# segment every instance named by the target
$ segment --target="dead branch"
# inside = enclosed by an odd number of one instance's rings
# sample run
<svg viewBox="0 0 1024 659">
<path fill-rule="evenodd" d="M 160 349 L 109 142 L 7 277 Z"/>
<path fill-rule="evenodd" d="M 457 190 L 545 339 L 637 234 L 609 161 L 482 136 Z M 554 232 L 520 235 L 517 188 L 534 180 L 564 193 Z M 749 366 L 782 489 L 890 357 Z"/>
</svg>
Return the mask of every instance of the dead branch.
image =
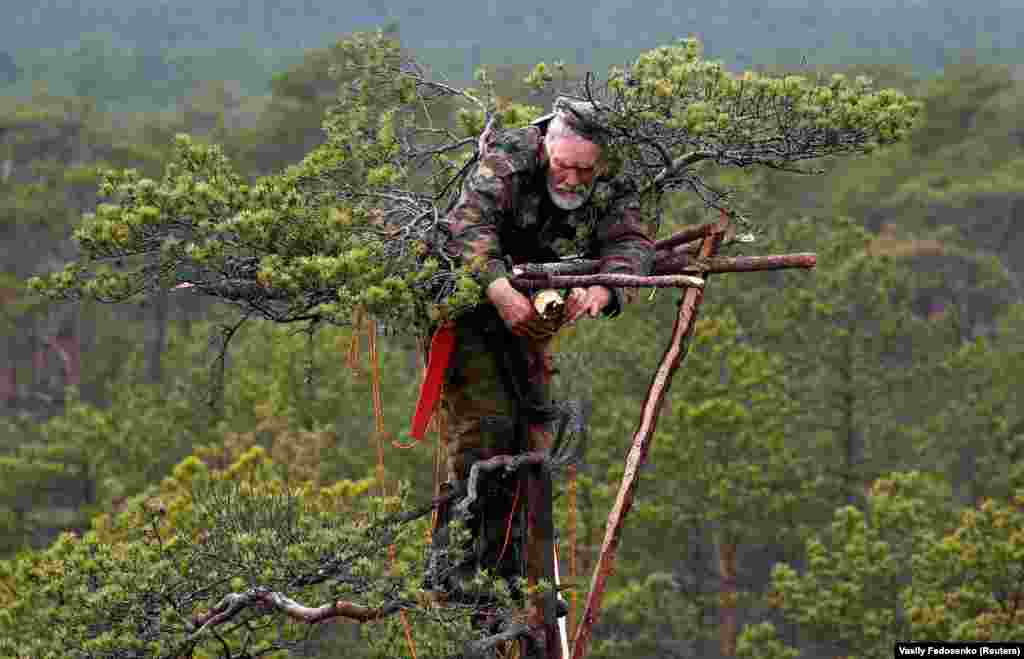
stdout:
<svg viewBox="0 0 1024 659">
<path fill-rule="evenodd" d="M 795 253 L 778 255 L 693 258 L 685 254 L 662 260 L 661 263 L 656 263 L 655 274 L 660 274 L 659 270 L 666 272 L 688 271 L 703 273 L 713 273 L 767 271 L 798 268 L 803 269 L 810 269 L 816 267 L 816 253 Z M 687 261 L 686 265 L 680 268 L 674 259 L 681 257 Z"/>
<path fill-rule="evenodd" d="M 530 633 L 529 627 L 523 624 L 509 624 L 504 631 L 481 640 L 471 642 L 467 644 L 464 655 L 465 659 L 482 659 L 488 656 L 488 652 L 500 643 L 512 641 L 522 637 L 528 637 Z"/>
<path fill-rule="evenodd" d="M 552 275 L 545 274 L 526 279 L 514 278 L 509 282 L 518 289 L 525 289 L 541 287 L 550 288 L 562 288 L 585 287 L 599 285 L 621 288 L 639 288 L 643 287 L 658 288 L 702 288 L 705 282 L 701 278 L 683 274 L 648 276 L 641 276 L 621 274 L 596 274 L 572 276 Z"/>
<path fill-rule="evenodd" d="M 241 593 L 228 593 L 210 611 L 193 619 L 189 625 L 190 635 L 182 642 L 183 647 L 195 643 L 206 633 L 216 634 L 216 628 L 233 619 L 247 608 L 272 609 L 282 612 L 292 619 L 312 625 L 340 618 L 351 620 L 362 624 L 377 621 L 416 606 L 414 602 L 394 600 L 377 607 L 370 607 L 343 600 L 315 607 L 305 606 L 282 594 L 262 587 L 256 587 Z M 529 636 L 529 626 L 502 618 L 496 623 L 503 629 L 498 633 L 466 643 L 461 657 L 472 659 L 486 656 L 487 652 L 499 644 Z"/>
<path fill-rule="evenodd" d="M 479 482 L 481 474 L 503 469 L 510 472 L 527 465 L 544 465 L 550 458 L 550 453 L 546 451 L 532 451 L 514 455 L 498 455 L 488 459 L 475 462 L 471 468 L 467 486 L 467 496 L 457 504 L 455 508 L 458 513 L 464 515 L 468 514 L 471 506 L 478 500 Z"/>
<path fill-rule="evenodd" d="M 656 251 L 670 250 L 679 245 L 691 242 L 698 239 L 706 237 L 711 233 L 712 229 L 716 226 L 717 222 L 713 222 L 700 225 L 684 227 L 682 230 L 663 240 L 656 241 L 655 246 Z"/>
<path fill-rule="evenodd" d="M 809 269 L 816 267 L 816 253 L 800 253 L 776 255 L 702 258 L 694 256 L 683 250 L 656 255 L 652 276 L 666 276 L 688 274 L 765 271 L 798 268 Z M 545 283 L 549 277 L 582 276 L 595 274 L 601 265 L 598 260 L 580 260 L 556 263 L 524 264 L 516 267 L 511 282 L 515 287 L 520 280 L 524 286 L 536 287 Z"/>
<path fill-rule="evenodd" d="M 341 600 L 316 607 L 307 607 L 279 593 L 263 587 L 256 587 L 241 593 L 228 593 L 208 612 L 195 618 L 192 623 L 195 629 L 185 642 L 194 641 L 203 633 L 231 620 L 247 608 L 277 609 L 294 619 L 311 624 L 315 624 L 331 619 L 341 617 L 363 622 L 377 620 L 413 606 L 410 602 L 393 601 L 378 607 L 369 607 Z"/>
<path fill-rule="evenodd" d="M 612 572 L 625 518 L 632 506 L 641 468 L 646 460 L 654 435 L 658 419 L 674 374 L 687 353 L 698 311 L 704 292 L 702 288 L 694 288 L 686 291 L 680 303 L 670 343 L 653 377 L 642 407 L 640 420 L 627 456 L 624 475 L 612 510 L 609 516 L 601 551 L 594 572 L 585 610 L 575 638 L 573 659 L 581 659 L 586 656 L 593 627 L 597 620 L 606 583 Z M 700 255 L 705 258 L 715 256 L 729 225 L 728 216 L 724 217 L 710 236 L 703 242 Z"/>
</svg>

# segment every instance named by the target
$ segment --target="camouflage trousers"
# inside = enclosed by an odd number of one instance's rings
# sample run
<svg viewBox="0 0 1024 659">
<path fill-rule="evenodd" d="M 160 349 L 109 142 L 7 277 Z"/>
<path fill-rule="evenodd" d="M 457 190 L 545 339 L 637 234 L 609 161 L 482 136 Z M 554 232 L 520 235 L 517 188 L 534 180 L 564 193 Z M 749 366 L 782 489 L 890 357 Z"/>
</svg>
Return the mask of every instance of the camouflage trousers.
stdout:
<svg viewBox="0 0 1024 659">
<path fill-rule="evenodd" d="M 482 305 L 455 324 L 456 344 L 445 379 L 443 402 L 449 433 L 446 458 L 449 483 L 466 482 L 475 461 L 552 447 L 550 381 L 554 372 L 547 339 L 539 342 L 510 334 L 492 305 Z M 459 580 L 470 578 L 477 568 L 485 568 L 504 578 L 526 576 L 531 585 L 539 579 L 553 579 L 550 476 L 546 478 L 547 485 L 538 485 L 538 473 L 530 474 L 531 467 L 514 474 L 498 470 L 482 476 L 478 507 L 468 525 L 473 535 L 470 559 L 454 569 Z M 533 601 L 530 616 L 535 623 L 544 618 L 540 610 L 552 607 L 553 600 L 542 605 Z M 439 519 L 439 527 L 448 521 Z"/>
</svg>

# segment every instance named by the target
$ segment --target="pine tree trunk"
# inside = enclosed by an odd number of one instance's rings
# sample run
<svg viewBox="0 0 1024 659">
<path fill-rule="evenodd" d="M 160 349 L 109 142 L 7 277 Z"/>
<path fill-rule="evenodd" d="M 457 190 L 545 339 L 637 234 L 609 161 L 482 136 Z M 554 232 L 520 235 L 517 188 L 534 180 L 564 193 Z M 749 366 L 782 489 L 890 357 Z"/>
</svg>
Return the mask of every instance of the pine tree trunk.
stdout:
<svg viewBox="0 0 1024 659">
<path fill-rule="evenodd" d="M 17 369 L 14 357 L 17 351 L 13 336 L 0 334 L 0 408 L 13 403 L 17 393 Z"/>
<path fill-rule="evenodd" d="M 219 331 L 211 341 L 211 350 L 216 356 L 212 369 L 208 403 L 214 419 L 218 420 L 223 416 L 224 393 L 226 382 L 226 372 L 228 368 L 230 355 L 229 350 L 229 338 Z"/>
<path fill-rule="evenodd" d="M 843 361 L 839 373 L 842 383 L 842 389 L 839 396 L 839 402 L 844 428 L 843 444 L 845 464 L 844 478 L 846 504 L 864 510 L 866 505 L 865 458 L 865 450 L 863 430 L 858 424 L 857 408 L 860 402 L 855 394 L 857 361 L 854 352 L 853 338 L 847 338 L 843 345 Z"/>
<path fill-rule="evenodd" d="M 12 365 L 4 364 L 0 366 L 0 406 L 6 405 L 15 398 L 17 391 L 16 370 Z"/>
<path fill-rule="evenodd" d="M 738 632 L 738 602 L 737 579 L 737 544 L 719 539 L 718 546 L 720 587 L 719 608 L 720 632 L 720 651 L 723 657 L 734 657 L 736 652 Z"/>
<path fill-rule="evenodd" d="M 165 348 L 168 322 L 168 309 L 169 305 L 168 292 L 164 290 L 155 295 L 153 317 L 149 326 L 146 349 L 146 378 L 149 383 L 158 383 L 162 381 L 162 356 Z"/>
</svg>

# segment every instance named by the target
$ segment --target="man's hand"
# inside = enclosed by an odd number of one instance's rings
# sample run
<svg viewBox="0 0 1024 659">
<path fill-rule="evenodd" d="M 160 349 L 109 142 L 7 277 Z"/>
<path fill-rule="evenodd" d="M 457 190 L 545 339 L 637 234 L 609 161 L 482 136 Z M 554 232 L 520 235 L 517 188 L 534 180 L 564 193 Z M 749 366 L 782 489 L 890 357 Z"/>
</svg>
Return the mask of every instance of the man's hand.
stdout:
<svg viewBox="0 0 1024 659">
<path fill-rule="evenodd" d="M 529 299 L 524 295 L 511 286 L 507 278 L 500 278 L 491 283 L 487 289 L 487 296 L 496 309 L 510 331 L 517 336 L 524 336 L 535 339 L 542 339 L 550 336 L 551 332 L 543 330 L 543 321 L 537 313 Z"/>
<path fill-rule="evenodd" d="M 612 293 L 606 286 L 596 285 L 586 288 L 573 288 L 567 301 L 566 314 L 566 323 L 573 323 L 586 312 L 592 317 L 596 317 L 611 301 Z"/>
</svg>

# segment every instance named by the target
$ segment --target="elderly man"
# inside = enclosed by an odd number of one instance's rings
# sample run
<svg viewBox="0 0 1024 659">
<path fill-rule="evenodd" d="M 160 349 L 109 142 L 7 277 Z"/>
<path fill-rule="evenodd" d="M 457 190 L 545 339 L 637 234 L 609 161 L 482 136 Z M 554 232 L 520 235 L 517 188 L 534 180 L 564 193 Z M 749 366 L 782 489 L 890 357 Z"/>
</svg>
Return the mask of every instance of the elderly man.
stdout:
<svg viewBox="0 0 1024 659">
<path fill-rule="evenodd" d="M 466 480 L 473 462 L 498 455 L 550 447 L 551 435 L 545 428 L 553 417 L 548 385 L 553 371 L 546 346 L 554 328 L 539 317 L 530 300 L 509 284 L 510 267 L 517 263 L 555 262 L 565 251 L 600 258 L 602 273 L 650 274 L 654 248 L 641 216 L 638 194 L 629 182 L 613 178 L 603 153 L 607 133 L 595 122 L 591 104 L 562 98 L 555 101 L 554 112 L 521 129 L 496 131 L 481 138 L 480 160 L 464 182 L 459 200 L 447 215 L 443 227 L 448 233 L 445 249 L 454 259 L 477 264 L 489 304 L 482 304 L 455 323 L 455 349 L 445 379 L 443 399 L 449 427 L 447 466 L 450 481 Z M 521 550 L 520 500 L 532 505 L 518 478 L 492 478 L 480 510 L 470 524 L 474 534 L 474 562 L 506 577 L 543 574 L 537 564 L 545 560 L 528 541 L 525 556 Z M 595 286 L 570 291 L 563 321 L 570 324 L 582 316 L 617 315 L 626 300 L 621 290 Z M 464 565 L 465 577 L 476 566 Z"/>
</svg>

